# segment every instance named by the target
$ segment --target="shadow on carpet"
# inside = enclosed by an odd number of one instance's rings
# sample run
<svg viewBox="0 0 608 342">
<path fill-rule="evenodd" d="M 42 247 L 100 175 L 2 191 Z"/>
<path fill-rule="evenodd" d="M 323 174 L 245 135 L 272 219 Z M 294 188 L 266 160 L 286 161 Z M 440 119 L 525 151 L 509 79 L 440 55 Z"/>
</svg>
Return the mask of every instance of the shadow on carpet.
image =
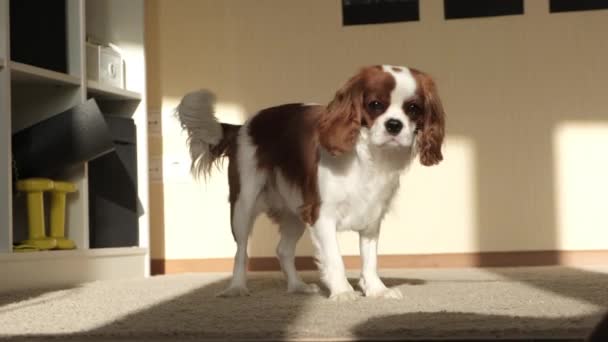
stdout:
<svg viewBox="0 0 608 342">
<path fill-rule="evenodd" d="M 470 270 L 426 271 L 387 272 L 383 278 L 388 285 L 397 287 L 407 296 L 404 301 L 363 298 L 349 303 L 337 303 L 327 300 L 326 293 L 306 295 L 292 295 L 285 293 L 285 284 L 280 274 L 268 273 L 252 274 L 249 283 L 252 296 L 226 299 L 215 296 L 228 285 L 228 277 L 194 274 L 153 277 L 149 279 L 84 284 L 80 287 L 50 291 L 33 291 L 0 296 L 0 340 L 21 341 L 59 340 L 64 341 L 230 341 L 336 340 L 463 341 L 495 340 L 508 341 L 583 341 L 600 318 L 603 308 L 608 307 L 608 273 L 564 268 L 491 269 L 485 273 Z M 303 277 L 308 281 L 319 282 L 313 272 Z M 9 324 L 12 330 L 3 331 L 2 324 Z M 420 278 L 411 277 L 419 272 Z"/>
</svg>

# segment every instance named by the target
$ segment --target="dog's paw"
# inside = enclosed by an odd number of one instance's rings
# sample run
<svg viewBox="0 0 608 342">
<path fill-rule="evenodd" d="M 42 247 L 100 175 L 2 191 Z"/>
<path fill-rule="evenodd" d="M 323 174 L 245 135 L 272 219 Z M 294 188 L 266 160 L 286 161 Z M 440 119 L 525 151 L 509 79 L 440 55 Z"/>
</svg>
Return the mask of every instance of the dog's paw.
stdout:
<svg viewBox="0 0 608 342">
<path fill-rule="evenodd" d="M 343 291 L 345 292 L 335 293 L 330 295 L 329 299 L 338 303 L 343 302 L 353 301 L 359 299 L 361 296 L 359 292 L 353 291 Z"/>
<path fill-rule="evenodd" d="M 287 292 L 290 293 L 299 293 L 308 294 L 317 293 L 321 290 L 320 289 L 318 285 L 313 283 L 309 284 L 303 282 L 299 282 L 299 283 L 292 285 L 288 286 L 288 288 Z"/>
<path fill-rule="evenodd" d="M 395 288 L 377 287 L 379 288 L 367 289 L 365 292 L 365 296 L 368 297 L 376 298 L 393 299 L 402 299 L 404 298 L 402 293 L 399 289 Z"/>
<path fill-rule="evenodd" d="M 249 289 L 248 291 L 247 287 L 241 286 L 231 286 L 226 289 L 218 294 L 216 295 L 219 297 L 229 298 L 230 297 L 238 297 L 249 296 L 250 294 Z"/>
</svg>

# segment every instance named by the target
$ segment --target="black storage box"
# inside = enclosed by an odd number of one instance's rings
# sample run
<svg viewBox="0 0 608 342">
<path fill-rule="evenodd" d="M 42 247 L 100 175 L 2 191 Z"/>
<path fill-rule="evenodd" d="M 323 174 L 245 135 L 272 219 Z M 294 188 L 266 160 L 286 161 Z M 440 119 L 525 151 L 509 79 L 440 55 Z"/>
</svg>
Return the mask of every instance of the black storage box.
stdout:
<svg viewBox="0 0 608 342">
<path fill-rule="evenodd" d="M 137 246 L 139 241 L 137 179 L 137 163 L 136 128 L 132 119 L 105 115 L 114 144 L 115 151 L 89 162 L 89 201 L 90 223 L 90 248 L 119 247 Z"/>
<path fill-rule="evenodd" d="M 86 102 L 70 108 L 60 113 L 17 132 L 12 135 L 12 151 L 15 170 L 14 177 L 21 179 L 31 177 L 48 177 L 52 178 L 73 167 L 94 159 L 111 152 L 114 148 L 109 129 L 95 100 L 91 99 Z"/>
</svg>

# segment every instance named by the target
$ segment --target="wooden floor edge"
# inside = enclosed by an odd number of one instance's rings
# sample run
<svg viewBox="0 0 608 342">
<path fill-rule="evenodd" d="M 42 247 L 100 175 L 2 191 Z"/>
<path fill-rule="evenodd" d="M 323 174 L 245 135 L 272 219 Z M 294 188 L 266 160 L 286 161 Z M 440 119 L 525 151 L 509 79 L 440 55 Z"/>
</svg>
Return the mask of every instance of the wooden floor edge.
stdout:
<svg viewBox="0 0 608 342">
<path fill-rule="evenodd" d="M 483 252 L 479 253 L 458 253 L 403 255 L 378 255 L 378 268 L 444 268 L 467 267 L 506 267 L 529 266 L 549 266 L 553 265 L 570 266 L 601 265 L 608 265 L 608 250 L 558 251 L 547 250 L 543 251 Z M 233 258 L 187 259 L 153 259 L 151 261 L 151 271 L 152 275 L 161 274 L 169 274 L 193 272 L 231 272 L 233 267 Z M 251 271 L 280 271 L 279 261 L 273 257 L 251 257 L 247 268 Z M 296 257 L 296 266 L 298 270 L 315 270 L 316 266 L 313 257 L 303 256 L 305 257 Z M 347 269 L 360 269 L 360 256 L 343 256 L 344 262 Z"/>
</svg>

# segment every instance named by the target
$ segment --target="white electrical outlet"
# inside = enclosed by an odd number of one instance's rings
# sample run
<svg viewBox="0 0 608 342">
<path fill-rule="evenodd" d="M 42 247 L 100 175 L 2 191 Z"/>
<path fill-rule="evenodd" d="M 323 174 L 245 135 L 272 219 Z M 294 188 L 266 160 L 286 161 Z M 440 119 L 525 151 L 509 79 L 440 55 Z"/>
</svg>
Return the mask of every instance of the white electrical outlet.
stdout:
<svg viewBox="0 0 608 342">
<path fill-rule="evenodd" d="M 180 183 L 189 182 L 193 179 L 190 173 L 190 168 L 191 162 L 189 156 L 186 154 L 181 154 L 177 155 L 169 155 L 164 158 L 163 167 L 163 176 L 165 182 Z"/>
</svg>

